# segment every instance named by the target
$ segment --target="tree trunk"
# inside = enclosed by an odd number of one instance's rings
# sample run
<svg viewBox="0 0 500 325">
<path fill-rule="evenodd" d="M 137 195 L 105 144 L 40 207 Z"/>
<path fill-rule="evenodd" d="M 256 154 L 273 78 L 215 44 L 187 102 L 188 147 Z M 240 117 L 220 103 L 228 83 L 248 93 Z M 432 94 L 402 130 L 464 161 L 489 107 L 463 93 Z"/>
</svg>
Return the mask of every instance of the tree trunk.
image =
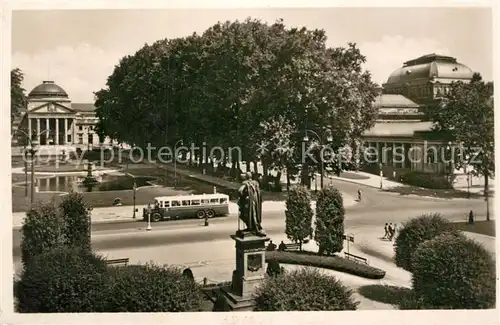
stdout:
<svg viewBox="0 0 500 325">
<path fill-rule="evenodd" d="M 484 184 L 484 193 L 486 204 L 486 220 L 489 221 L 490 221 L 489 201 L 489 174 L 490 173 L 486 172 L 484 174 L 485 179 Z"/>
<path fill-rule="evenodd" d="M 290 176 L 288 168 L 286 171 L 286 182 L 287 192 L 289 192 L 290 184 Z"/>
<path fill-rule="evenodd" d="M 275 180 L 275 188 L 277 192 L 281 192 L 281 187 L 280 189 L 281 183 L 281 179 L 282 171 L 280 170 L 278 170 Z"/>
<path fill-rule="evenodd" d="M 251 172 L 250 164 L 247 160 L 246 165 L 246 172 Z"/>
<path fill-rule="evenodd" d="M 258 174 L 258 164 L 257 160 L 254 160 L 253 163 L 254 172 L 257 176 Z"/>
</svg>

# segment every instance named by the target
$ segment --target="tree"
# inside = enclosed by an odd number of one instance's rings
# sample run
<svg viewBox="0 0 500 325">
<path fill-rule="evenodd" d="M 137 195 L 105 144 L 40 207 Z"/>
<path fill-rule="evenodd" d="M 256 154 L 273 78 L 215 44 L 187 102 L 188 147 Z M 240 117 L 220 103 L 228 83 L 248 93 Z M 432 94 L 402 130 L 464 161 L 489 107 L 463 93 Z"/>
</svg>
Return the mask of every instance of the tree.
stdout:
<svg viewBox="0 0 500 325">
<path fill-rule="evenodd" d="M 227 153 L 231 147 L 240 147 L 243 156 L 232 160 L 232 172 L 238 171 L 239 159 L 263 163 L 265 178 L 272 169 L 278 171 L 277 181 L 283 169 L 293 170 L 302 165 L 301 141 L 304 129 L 310 128 L 321 134 L 331 132 L 335 138 L 331 145 L 334 149 L 342 148 L 374 123 L 376 111 L 372 104 L 376 91 L 368 72 L 362 70 L 364 58 L 354 44 L 332 49 L 326 47 L 325 31 L 302 28 L 286 29 L 282 19 L 270 25 L 249 18 L 244 21 L 218 23 L 199 35 L 194 34 L 189 37 L 159 41 L 151 45 L 146 45 L 134 54 L 123 58 L 109 77 L 105 88 L 96 93 L 96 103 L 99 135 L 142 146 L 149 142 L 154 145 L 183 139 L 185 143 L 206 144 L 207 152 L 214 147 L 224 148 L 226 155 L 220 164 L 227 163 Z M 267 155 L 261 155 L 256 145 L 260 140 L 271 142 L 271 149 Z M 289 150 L 284 150 L 276 140 L 290 141 Z M 262 121 L 275 129 L 261 125 Z"/>
<path fill-rule="evenodd" d="M 32 258 L 58 247 L 66 245 L 66 238 L 64 234 L 63 224 L 60 216 L 56 208 L 53 204 L 49 204 L 45 205 L 42 205 L 28 212 L 21 228 L 21 257 L 23 265 L 26 265 Z"/>
<path fill-rule="evenodd" d="M 306 188 L 302 186 L 293 186 L 287 197 L 285 214 L 286 218 L 286 228 L 285 232 L 287 236 L 291 241 L 300 243 L 300 246 L 302 250 L 302 244 L 305 239 L 313 236 L 312 222 L 313 212 L 311 206 L 311 199 L 310 194 Z"/>
<path fill-rule="evenodd" d="M 90 250 L 91 248 L 91 209 L 84 200 L 83 196 L 80 193 L 72 192 L 65 197 L 59 206 L 60 211 L 67 243 L 69 245 Z"/>
<path fill-rule="evenodd" d="M 394 244 L 396 265 L 408 271 L 412 272 L 412 258 L 418 246 L 424 242 L 444 233 L 452 233 L 458 235 L 458 231 L 454 230 L 450 222 L 437 212 L 432 214 L 424 214 L 414 218 L 403 224 L 402 228 L 399 230 Z"/>
<path fill-rule="evenodd" d="M 316 203 L 315 233 L 314 238 L 319 247 L 319 254 L 322 255 L 323 253 L 330 254 L 342 251 L 343 247 L 344 225 L 344 218 L 345 210 L 343 204 L 343 199 L 341 194 L 337 189 L 332 186 L 329 186 L 324 188 L 319 192 Z"/>
<path fill-rule="evenodd" d="M 448 92 L 440 103 L 430 108 L 428 114 L 431 120 L 435 122 L 435 129 L 448 136 L 450 140 L 460 146 L 453 153 L 459 152 L 459 159 L 452 159 L 458 169 L 469 166 L 473 167 L 472 174 L 484 176 L 485 180 L 484 189 L 484 194 L 487 206 L 487 220 L 490 220 L 489 205 L 489 178 L 494 176 L 494 120 L 493 87 L 492 83 L 485 83 L 479 73 L 475 73 L 469 83 L 459 82 L 452 83 Z"/>
<path fill-rule="evenodd" d="M 27 102 L 27 98 L 25 94 L 25 90 L 22 85 L 24 78 L 24 73 L 18 68 L 14 68 L 16 69 L 11 70 L 11 116 L 18 115 L 22 110 L 26 108 Z"/>
<path fill-rule="evenodd" d="M 358 304 L 353 297 L 353 291 L 345 286 L 338 280 L 333 277 L 325 275 L 314 269 L 303 268 L 303 269 L 292 271 L 276 277 L 269 277 L 265 281 L 257 290 L 255 294 L 255 311 L 327 311 L 350 310 L 356 310 Z"/>
<path fill-rule="evenodd" d="M 19 312 L 31 313 L 82 312 L 99 312 L 105 298 L 106 278 L 106 265 L 103 258 L 89 251 L 74 247 L 58 247 L 44 252 L 32 258 L 25 266 L 19 282 L 15 286 L 15 294 L 18 301 Z"/>
<path fill-rule="evenodd" d="M 415 294 L 427 308 L 452 309 L 474 309 L 495 308 L 496 296 L 496 267 L 491 255 L 482 245 L 465 237 L 445 233 L 421 244 L 415 252 L 412 263 L 413 274 L 412 281 Z"/>
</svg>

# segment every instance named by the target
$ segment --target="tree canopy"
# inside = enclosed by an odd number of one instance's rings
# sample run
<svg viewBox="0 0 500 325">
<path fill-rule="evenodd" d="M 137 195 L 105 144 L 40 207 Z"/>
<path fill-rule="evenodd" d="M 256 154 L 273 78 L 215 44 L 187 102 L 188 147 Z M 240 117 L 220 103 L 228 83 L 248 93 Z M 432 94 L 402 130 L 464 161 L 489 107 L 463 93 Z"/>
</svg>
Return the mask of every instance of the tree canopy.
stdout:
<svg viewBox="0 0 500 325">
<path fill-rule="evenodd" d="M 14 68 L 16 69 L 11 70 L 11 116 L 19 114 L 22 110 L 26 108 L 27 102 L 27 98 L 25 94 L 25 90 L 22 85 L 24 78 L 24 73 L 18 68 Z"/>
<path fill-rule="evenodd" d="M 452 83 L 450 89 L 441 102 L 427 112 L 430 118 L 435 124 L 435 129 L 448 135 L 453 142 L 459 144 L 460 148 L 455 148 L 457 153 L 453 159 L 457 169 L 468 165 L 473 167 L 472 173 L 476 175 L 485 176 L 485 196 L 488 197 L 488 178 L 494 176 L 494 118 L 493 85 L 483 81 L 480 74 L 475 73 L 469 83 L 459 82 Z"/>
<path fill-rule="evenodd" d="M 295 168 L 303 163 L 299 150 L 306 129 L 312 129 L 322 137 L 329 133 L 334 139 L 329 145 L 337 151 L 373 125 L 377 112 L 372 103 L 376 94 L 370 73 L 362 68 L 365 58 L 354 44 L 336 48 L 327 48 L 325 31 L 302 28 L 286 28 L 282 20 L 269 25 L 250 18 L 243 21 L 217 23 L 200 35 L 195 34 L 182 38 L 160 40 L 151 45 L 147 44 L 133 55 L 122 58 L 109 77 L 105 88 L 96 92 L 96 110 L 99 120 L 97 128 L 100 137 L 108 136 L 118 141 L 143 147 L 149 143 L 153 146 L 171 145 L 178 140 L 199 145 L 206 143 L 208 150 L 216 146 L 225 150 L 230 147 L 240 147 L 243 161 L 261 161 L 267 169 L 280 171 L 284 168 Z M 340 173 L 338 163 L 332 161 L 331 168 Z M 311 138 L 309 145 L 318 146 L 318 139 Z M 266 143 L 266 151 L 259 150 L 261 143 Z M 309 163 L 315 169 L 318 163 Z"/>
</svg>

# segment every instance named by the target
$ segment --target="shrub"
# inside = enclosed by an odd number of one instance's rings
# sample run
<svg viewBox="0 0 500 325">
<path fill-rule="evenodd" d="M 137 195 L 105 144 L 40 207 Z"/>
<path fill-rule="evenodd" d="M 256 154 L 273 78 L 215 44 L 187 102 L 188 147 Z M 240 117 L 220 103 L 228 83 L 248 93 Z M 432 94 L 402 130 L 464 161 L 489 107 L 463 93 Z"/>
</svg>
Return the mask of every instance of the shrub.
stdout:
<svg viewBox="0 0 500 325">
<path fill-rule="evenodd" d="M 444 174 L 425 173 L 423 172 L 413 171 L 405 174 L 401 176 L 401 181 L 406 184 L 425 188 L 434 189 L 452 189 L 454 176 L 452 175 L 450 181 L 450 175 Z"/>
<path fill-rule="evenodd" d="M 319 256 L 312 252 L 305 251 L 299 252 L 274 251 L 272 252 L 266 252 L 266 260 L 268 263 L 274 260 L 279 263 L 298 265 L 319 267 L 321 268 L 330 269 L 371 279 L 380 279 L 385 276 L 386 272 L 380 269 L 375 268 L 365 264 L 361 264 L 354 261 L 336 256 Z"/>
<path fill-rule="evenodd" d="M 412 294 L 412 290 L 408 288 L 402 287 L 383 285 L 365 285 L 358 289 L 359 294 L 369 299 L 379 302 L 394 305 L 398 305 L 405 301 L 407 301 Z"/>
<path fill-rule="evenodd" d="M 274 260 L 269 260 L 266 272 L 268 276 L 277 276 L 281 274 L 281 270 L 279 262 L 273 259 Z"/>
<path fill-rule="evenodd" d="M 66 236 L 68 244 L 69 245 L 91 250 L 91 209 L 84 200 L 83 197 L 80 193 L 72 192 L 65 197 L 59 206 L 64 223 L 64 232 Z"/>
<path fill-rule="evenodd" d="M 305 269 L 288 272 L 280 276 L 267 278 L 263 284 L 255 291 L 255 306 L 254 310 L 259 311 L 324 311 L 347 310 L 356 310 L 358 303 L 352 298 L 353 292 L 342 284 L 340 281 L 332 277 L 322 274 L 316 269 Z"/>
<path fill-rule="evenodd" d="M 472 309 L 495 308 L 496 274 L 495 264 L 489 252 L 480 244 L 463 236 L 458 236 L 451 234 L 445 233 L 420 245 L 414 255 L 412 266 L 413 270 L 412 283 L 416 296 L 420 298 L 426 307 L 445 309 Z"/>
<path fill-rule="evenodd" d="M 285 212 L 286 220 L 286 228 L 285 232 L 287 236 L 291 241 L 300 243 L 300 247 L 302 248 L 302 244 L 305 239 L 313 235 L 312 222 L 313 212 L 311 206 L 311 199 L 309 191 L 303 186 L 295 186 L 290 189 L 286 203 L 286 208 Z"/>
<path fill-rule="evenodd" d="M 103 311 L 110 312 L 174 312 L 197 311 L 201 309 L 203 298 L 199 285 L 195 282 L 186 278 L 178 268 L 159 266 L 152 264 L 110 268 L 108 282 L 106 292 L 107 300 Z"/>
<path fill-rule="evenodd" d="M 456 234 L 460 233 L 455 230 L 450 222 L 437 213 L 432 214 L 425 214 L 415 218 L 402 225 L 404 226 L 399 229 L 394 245 L 395 251 L 395 259 L 396 265 L 406 270 L 411 272 L 411 260 L 415 251 L 420 244 L 435 237 L 436 236 L 446 232 L 451 232 Z"/>
<path fill-rule="evenodd" d="M 319 246 L 319 255 L 325 253 L 329 254 L 342 251 L 343 247 L 344 223 L 344 216 L 345 212 L 343 204 L 343 199 L 341 193 L 335 188 L 330 186 L 324 188 L 319 192 L 316 204 L 315 235 L 314 238 Z"/>
<path fill-rule="evenodd" d="M 65 244 L 65 239 L 63 231 L 61 219 L 54 205 L 52 204 L 48 204 L 46 205 L 42 205 L 28 212 L 21 228 L 21 257 L 23 265 L 26 265 L 31 258 L 37 256 L 54 248 L 61 246 Z"/>
<path fill-rule="evenodd" d="M 98 306 L 105 296 L 102 296 L 106 281 L 105 277 L 106 267 L 104 260 L 90 251 L 72 247 L 59 247 L 32 258 L 26 265 L 19 281 L 15 287 L 15 293 L 18 300 L 19 312 L 32 313 L 63 312 L 92 312 L 99 311 Z"/>
</svg>

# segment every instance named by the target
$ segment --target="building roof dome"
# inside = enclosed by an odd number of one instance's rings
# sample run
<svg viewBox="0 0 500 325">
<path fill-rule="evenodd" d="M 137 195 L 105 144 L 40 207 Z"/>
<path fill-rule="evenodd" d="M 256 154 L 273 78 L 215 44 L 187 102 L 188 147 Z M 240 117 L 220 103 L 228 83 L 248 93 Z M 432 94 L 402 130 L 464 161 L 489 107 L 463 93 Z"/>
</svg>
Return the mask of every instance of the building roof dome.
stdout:
<svg viewBox="0 0 500 325">
<path fill-rule="evenodd" d="M 52 97 L 63 97 L 67 98 L 68 94 L 64 91 L 64 89 L 59 86 L 52 81 L 43 81 L 43 83 L 37 86 L 30 92 L 28 96 L 29 98 Z"/>
<path fill-rule="evenodd" d="M 458 63 L 456 59 L 452 57 L 433 54 L 430 54 L 405 62 L 403 66 L 392 73 L 389 77 L 386 84 L 401 84 L 409 82 L 416 79 L 431 79 L 435 78 L 452 79 L 461 79 L 468 80 L 472 78 L 473 72 L 470 68 L 460 63 Z"/>
</svg>

